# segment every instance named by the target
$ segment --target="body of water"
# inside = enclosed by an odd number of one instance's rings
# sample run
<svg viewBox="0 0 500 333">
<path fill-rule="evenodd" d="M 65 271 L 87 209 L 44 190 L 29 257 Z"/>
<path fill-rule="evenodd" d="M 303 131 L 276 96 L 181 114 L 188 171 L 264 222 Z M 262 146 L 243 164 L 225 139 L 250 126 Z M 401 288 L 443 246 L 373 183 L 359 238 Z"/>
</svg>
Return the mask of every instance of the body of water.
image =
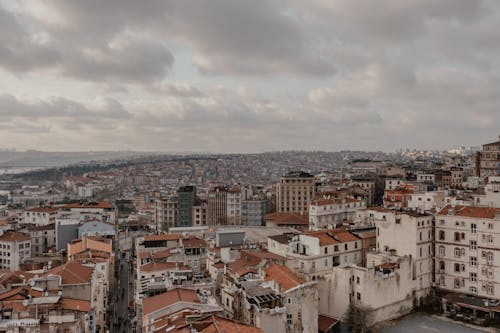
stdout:
<svg viewBox="0 0 500 333">
<path fill-rule="evenodd" d="M 0 175 L 9 174 L 17 174 L 32 171 L 43 169 L 42 167 L 0 167 Z"/>
</svg>

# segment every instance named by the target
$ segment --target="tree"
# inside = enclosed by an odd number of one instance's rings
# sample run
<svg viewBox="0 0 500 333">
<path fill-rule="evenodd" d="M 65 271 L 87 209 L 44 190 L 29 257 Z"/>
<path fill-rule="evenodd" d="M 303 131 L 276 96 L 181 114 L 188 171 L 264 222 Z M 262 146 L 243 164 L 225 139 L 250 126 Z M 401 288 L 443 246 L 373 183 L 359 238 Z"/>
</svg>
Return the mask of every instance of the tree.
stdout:
<svg viewBox="0 0 500 333">
<path fill-rule="evenodd" d="M 370 313 L 370 309 L 364 306 L 358 305 L 353 302 L 351 302 L 347 312 L 345 316 L 345 320 L 344 321 L 349 330 L 350 333 L 369 333 L 370 331 L 367 325 L 368 323 L 368 318 Z"/>
</svg>

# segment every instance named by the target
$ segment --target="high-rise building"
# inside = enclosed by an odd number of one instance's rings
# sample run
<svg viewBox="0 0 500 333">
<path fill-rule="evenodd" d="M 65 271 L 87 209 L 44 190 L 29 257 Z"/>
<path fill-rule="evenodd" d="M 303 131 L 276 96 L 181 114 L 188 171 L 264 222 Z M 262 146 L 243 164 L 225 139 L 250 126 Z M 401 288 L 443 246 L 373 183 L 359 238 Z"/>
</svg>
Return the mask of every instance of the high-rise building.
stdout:
<svg viewBox="0 0 500 333">
<path fill-rule="evenodd" d="M 158 231 L 168 231 L 170 227 L 175 227 L 178 217 L 178 198 L 174 196 L 162 197 L 158 192 L 155 198 L 155 202 L 154 221 L 156 225 Z"/>
<path fill-rule="evenodd" d="M 208 216 L 208 225 L 227 225 L 227 201 L 228 189 L 225 187 L 219 186 L 210 190 L 208 194 L 208 210 L 207 208 Z"/>
<path fill-rule="evenodd" d="M 490 143 L 483 145 L 483 149 L 481 154 L 480 167 L 480 177 L 493 176 L 500 176 L 500 141 L 495 141 L 497 142 Z"/>
<path fill-rule="evenodd" d="M 176 226 L 181 227 L 188 227 L 193 225 L 193 217 L 192 215 L 193 211 L 193 207 L 195 203 L 196 199 L 196 186 L 184 186 L 179 188 L 178 193 L 178 218 Z"/>
<path fill-rule="evenodd" d="M 311 202 L 315 197 L 315 181 L 314 176 L 306 172 L 299 171 L 297 172 L 291 172 L 280 178 L 277 188 L 277 212 L 293 212 L 301 214 L 307 214 Z"/>
</svg>

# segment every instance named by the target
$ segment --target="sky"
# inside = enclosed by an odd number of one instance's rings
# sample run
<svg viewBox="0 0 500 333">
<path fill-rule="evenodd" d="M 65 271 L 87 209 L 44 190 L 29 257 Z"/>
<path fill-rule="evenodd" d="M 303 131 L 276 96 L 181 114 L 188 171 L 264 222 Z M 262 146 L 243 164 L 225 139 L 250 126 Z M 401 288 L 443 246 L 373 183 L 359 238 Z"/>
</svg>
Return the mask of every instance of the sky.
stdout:
<svg viewBox="0 0 500 333">
<path fill-rule="evenodd" d="M 372 150 L 393 151 L 400 148 L 444 149 L 461 146 L 474 146 L 497 140 L 500 129 L 500 1 L 460 0 L 212 0 L 26 0 L 10 1 L 0 0 L 0 148 L 32 149 L 52 151 L 121 150 L 187 152 L 257 152 L 281 150 Z"/>
</svg>

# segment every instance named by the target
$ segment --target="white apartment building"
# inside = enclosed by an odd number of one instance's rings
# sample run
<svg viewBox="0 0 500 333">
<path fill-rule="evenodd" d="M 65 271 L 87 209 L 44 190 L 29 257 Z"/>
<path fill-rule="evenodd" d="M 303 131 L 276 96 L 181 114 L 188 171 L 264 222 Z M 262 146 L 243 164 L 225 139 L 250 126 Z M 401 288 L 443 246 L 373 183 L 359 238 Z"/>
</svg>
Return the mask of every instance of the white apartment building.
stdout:
<svg viewBox="0 0 500 333">
<path fill-rule="evenodd" d="M 327 273 L 334 267 L 351 263 L 362 264 L 362 240 L 357 236 L 347 230 L 339 229 L 331 229 L 301 234 L 291 237 L 286 249 L 286 253 L 283 253 L 284 246 L 274 237 L 268 239 L 268 251 L 288 258 L 287 264 L 295 273 L 309 281 L 313 281 Z"/>
<path fill-rule="evenodd" d="M 325 197 L 325 198 L 316 200 L 311 203 L 309 210 L 309 224 L 310 230 L 316 230 L 328 227 L 329 226 L 335 226 L 344 222 L 354 220 L 357 211 L 366 208 L 366 202 L 363 200 L 358 200 L 352 197 L 336 198 Z"/>
<path fill-rule="evenodd" d="M 9 269 L 12 271 L 16 271 L 20 270 L 20 264 L 27 258 L 31 257 L 31 240 L 29 236 L 18 232 L 7 232 L 0 236 L 0 267 Z"/>
<path fill-rule="evenodd" d="M 436 266 L 436 284 L 438 288 L 445 291 L 462 293 L 490 299 L 500 299 L 500 208 L 469 206 L 458 206 L 446 205 L 436 216 L 435 236 Z"/>
<path fill-rule="evenodd" d="M 410 256 L 396 256 L 387 254 L 369 253 L 367 259 L 371 264 L 367 267 L 360 267 L 352 264 L 344 266 L 335 267 L 330 274 L 325 275 L 322 281 L 318 282 L 323 286 L 319 296 L 319 312 L 337 318 L 345 318 L 351 304 L 367 310 L 366 326 L 371 326 L 381 321 L 393 319 L 410 312 L 414 306 L 414 299 L 413 290 L 415 286 L 414 282 L 411 278 L 414 268 Z"/>
<path fill-rule="evenodd" d="M 439 190 L 437 191 L 428 191 L 421 193 L 415 193 L 411 194 L 410 200 L 408 202 L 408 208 L 413 210 L 422 211 L 429 211 L 433 209 L 440 209 L 446 205 L 446 199 L 448 195 L 448 191 L 444 190 Z"/>
<path fill-rule="evenodd" d="M 22 223 L 27 224 L 34 224 L 38 226 L 42 226 L 52 224 L 54 224 L 58 213 L 58 209 L 49 207 L 38 207 L 34 208 L 28 209 L 23 212 L 23 218 Z"/>
<path fill-rule="evenodd" d="M 426 296 L 430 290 L 433 280 L 433 230 L 432 215 L 428 214 L 422 214 L 415 212 L 402 212 L 392 211 L 385 214 L 385 218 L 374 219 L 375 225 L 377 228 L 377 251 L 385 253 L 393 253 L 399 256 L 410 256 L 413 265 L 412 274 L 413 272 L 412 280 L 416 282 L 416 289 L 418 297 Z"/>
</svg>

